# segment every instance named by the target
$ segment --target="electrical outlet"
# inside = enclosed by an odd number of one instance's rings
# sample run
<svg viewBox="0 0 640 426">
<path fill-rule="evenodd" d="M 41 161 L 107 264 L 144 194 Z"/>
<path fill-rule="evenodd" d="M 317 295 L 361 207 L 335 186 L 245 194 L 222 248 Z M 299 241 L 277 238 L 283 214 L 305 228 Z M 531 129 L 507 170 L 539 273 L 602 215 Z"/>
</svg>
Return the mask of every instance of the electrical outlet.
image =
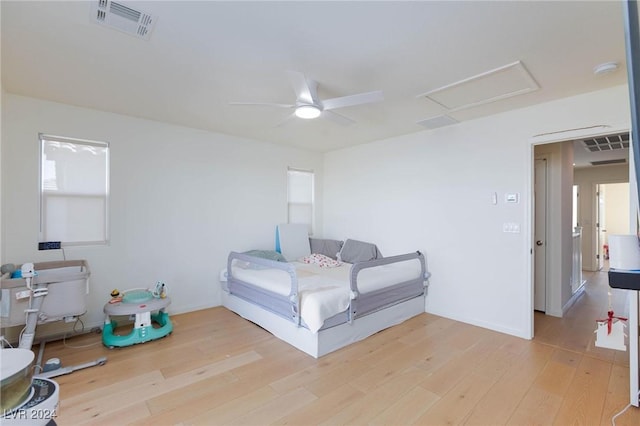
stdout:
<svg viewBox="0 0 640 426">
<path fill-rule="evenodd" d="M 39 242 L 38 245 L 38 250 L 48 250 L 61 249 L 61 242 L 59 241 L 49 241 L 45 242 Z"/>
<path fill-rule="evenodd" d="M 505 222 L 504 224 L 503 222 L 503 232 L 508 233 L 520 233 L 520 226 L 518 223 L 514 223 L 510 222 L 509 223 Z"/>
</svg>

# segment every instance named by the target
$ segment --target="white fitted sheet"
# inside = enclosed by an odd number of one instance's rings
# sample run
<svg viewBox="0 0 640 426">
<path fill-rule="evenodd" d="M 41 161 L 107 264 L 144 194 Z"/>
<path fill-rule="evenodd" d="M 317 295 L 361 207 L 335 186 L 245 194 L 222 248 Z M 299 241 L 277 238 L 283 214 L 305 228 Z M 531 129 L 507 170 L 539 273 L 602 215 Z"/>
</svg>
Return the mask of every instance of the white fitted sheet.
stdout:
<svg viewBox="0 0 640 426">
<path fill-rule="evenodd" d="M 300 299 L 300 315 L 311 332 L 317 332 L 323 325 L 325 320 L 347 309 L 351 299 L 351 292 L 349 283 L 351 264 L 345 263 L 339 267 L 331 268 L 322 268 L 316 265 L 297 262 L 291 262 L 295 267 L 298 280 L 298 292 Z M 364 269 L 359 273 L 357 281 L 359 293 L 365 293 L 372 292 L 399 283 L 411 280 L 421 276 L 421 263 L 416 259 L 406 261 Z M 257 269 L 245 266 L 234 265 L 232 272 L 234 277 L 245 282 L 283 296 L 289 296 L 291 289 L 291 280 L 288 273 L 278 269 Z"/>
</svg>

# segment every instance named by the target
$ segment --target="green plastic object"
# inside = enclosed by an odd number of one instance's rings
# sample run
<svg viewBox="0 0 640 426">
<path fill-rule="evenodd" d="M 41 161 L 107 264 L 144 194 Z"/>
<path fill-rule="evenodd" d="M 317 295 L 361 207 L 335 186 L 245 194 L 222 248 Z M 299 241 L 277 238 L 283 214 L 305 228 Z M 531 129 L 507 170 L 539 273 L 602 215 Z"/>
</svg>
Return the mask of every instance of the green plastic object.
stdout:
<svg viewBox="0 0 640 426">
<path fill-rule="evenodd" d="M 112 320 L 104 325 L 102 339 L 104 346 L 111 348 L 116 347 L 123 347 L 143 343 L 161 338 L 170 334 L 173 330 L 172 323 L 167 312 L 159 312 L 151 315 L 151 320 L 161 326 L 157 329 L 152 325 L 136 328 L 134 328 L 129 335 L 115 335 L 114 331 L 117 327 L 117 322 Z"/>
<path fill-rule="evenodd" d="M 130 303 L 137 304 L 145 302 L 153 298 L 153 294 L 147 290 L 134 290 L 125 292 L 124 297 L 123 295 L 122 303 Z"/>
</svg>

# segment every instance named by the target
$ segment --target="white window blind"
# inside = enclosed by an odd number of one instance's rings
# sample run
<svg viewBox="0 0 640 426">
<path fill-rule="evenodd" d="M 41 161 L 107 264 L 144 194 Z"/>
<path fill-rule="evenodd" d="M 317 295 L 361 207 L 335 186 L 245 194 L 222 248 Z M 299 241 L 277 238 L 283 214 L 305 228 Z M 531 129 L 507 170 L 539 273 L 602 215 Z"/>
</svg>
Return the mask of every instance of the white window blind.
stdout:
<svg viewBox="0 0 640 426">
<path fill-rule="evenodd" d="M 314 175 L 313 171 L 298 170 L 289 168 L 288 173 L 288 223 L 308 224 L 309 230 L 309 234 L 313 235 L 314 215 Z"/>
<path fill-rule="evenodd" d="M 60 241 L 65 245 L 107 244 L 108 240 L 109 153 L 109 143 L 73 139 L 40 134 L 41 152 L 40 206 L 41 212 L 40 237 L 42 241 Z"/>
</svg>

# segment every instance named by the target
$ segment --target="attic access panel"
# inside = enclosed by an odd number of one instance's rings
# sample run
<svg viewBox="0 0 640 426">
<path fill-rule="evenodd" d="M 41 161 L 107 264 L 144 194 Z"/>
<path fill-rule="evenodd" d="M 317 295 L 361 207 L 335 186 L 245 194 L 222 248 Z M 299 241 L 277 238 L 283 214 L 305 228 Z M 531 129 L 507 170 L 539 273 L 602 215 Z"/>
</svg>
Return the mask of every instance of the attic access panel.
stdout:
<svg viewBox="0 0 640 426">
<path fill-rule="evenodd" d="M 418 96 L 426 98 L 442 106 L 451 112 L 497 101 L 503 99 L 531 92 L 539 89 L 539 86 L 520 60 L 462 80 L 430 91 Z"/>
</svg>

